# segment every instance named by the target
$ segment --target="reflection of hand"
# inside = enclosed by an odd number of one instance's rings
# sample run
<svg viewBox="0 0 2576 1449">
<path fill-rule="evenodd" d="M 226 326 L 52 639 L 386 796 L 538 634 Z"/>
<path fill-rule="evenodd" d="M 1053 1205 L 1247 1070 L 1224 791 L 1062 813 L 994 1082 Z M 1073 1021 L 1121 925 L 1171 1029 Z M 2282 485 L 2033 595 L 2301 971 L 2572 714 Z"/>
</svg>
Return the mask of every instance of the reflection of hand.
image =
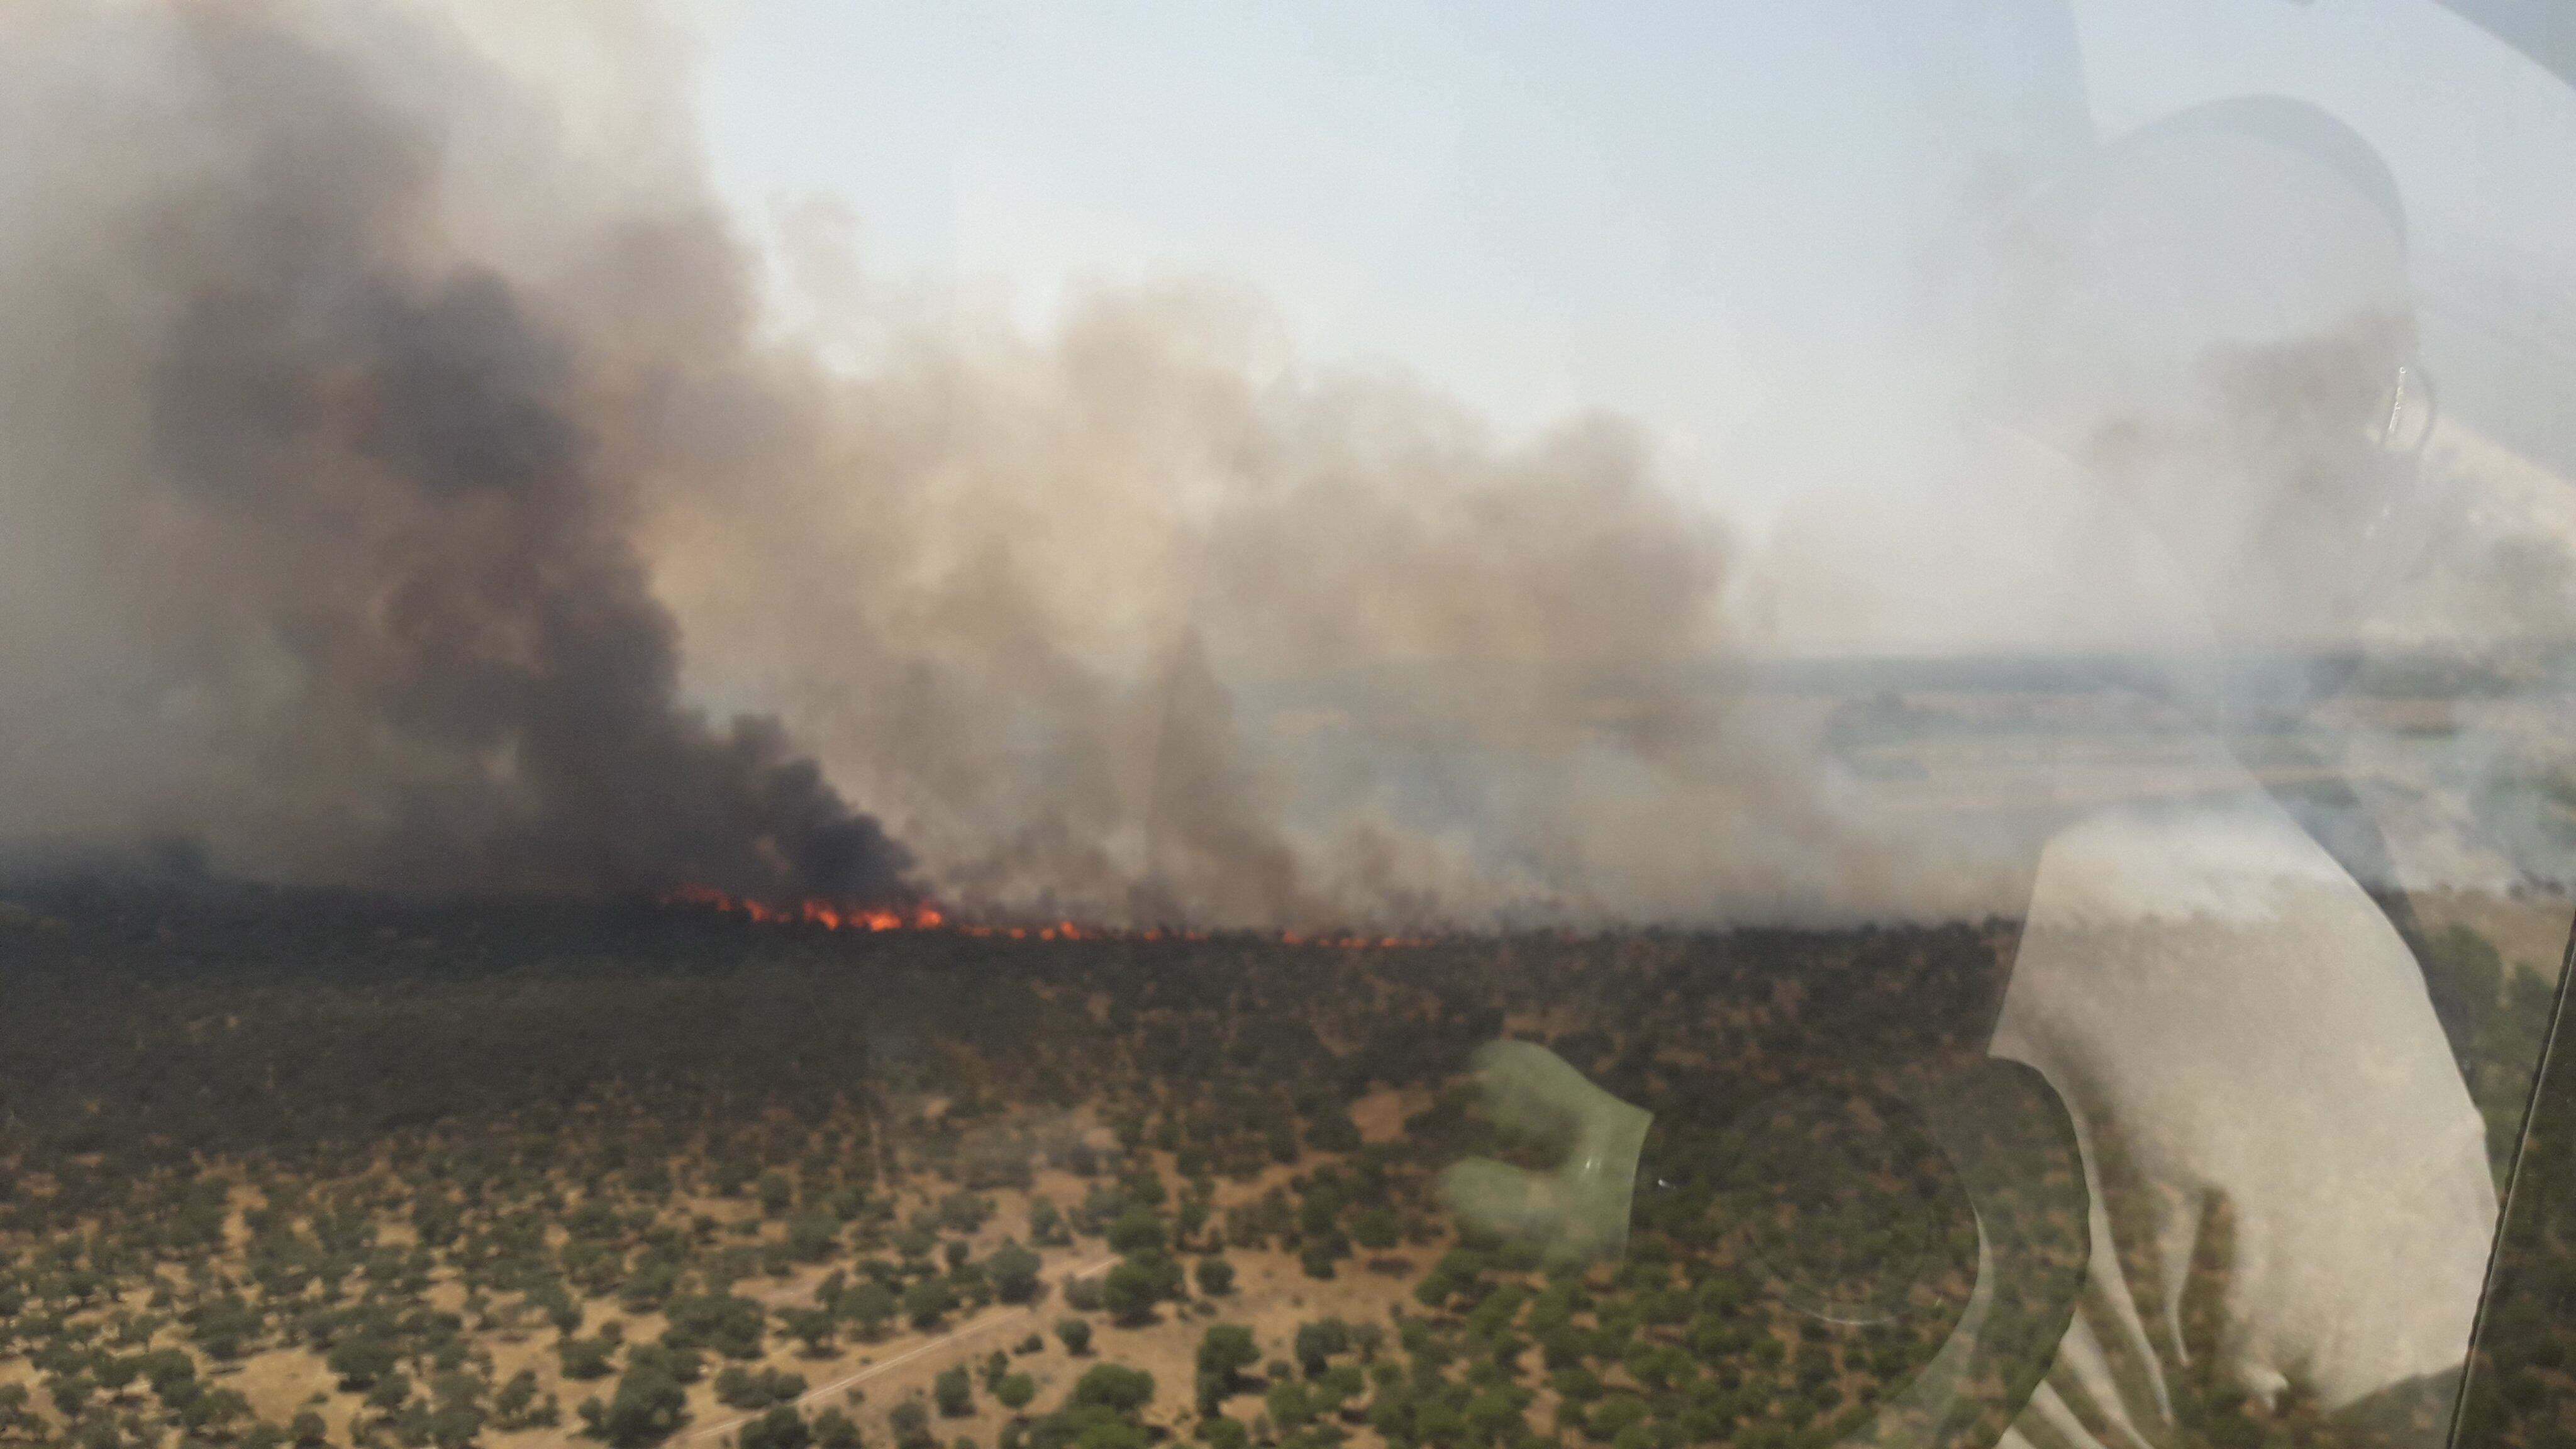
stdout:
<svg viewBox="0 0 2576 1449">
<path fill-rule="evenodd" d="M 1536 1246 L 1551 1260 L 1573 1261 L 1616 1256 L 1624 1246 L 1637 1161 L 1653 1115 L 1604 1091 L 1557 1055 L 1534 1043 L 1503 1039 L 1480 1048 L 1473 1060 L 1491 1118 L 1508 1129 L 1535 1132 L 1572 1123 L 1572 1147 L 1554 1171 L 1536 1174 L 1481 1157 L 1448 1167 L 1437 1184 L 1444 1204 L 1466 1223 Z"/>
</svg>

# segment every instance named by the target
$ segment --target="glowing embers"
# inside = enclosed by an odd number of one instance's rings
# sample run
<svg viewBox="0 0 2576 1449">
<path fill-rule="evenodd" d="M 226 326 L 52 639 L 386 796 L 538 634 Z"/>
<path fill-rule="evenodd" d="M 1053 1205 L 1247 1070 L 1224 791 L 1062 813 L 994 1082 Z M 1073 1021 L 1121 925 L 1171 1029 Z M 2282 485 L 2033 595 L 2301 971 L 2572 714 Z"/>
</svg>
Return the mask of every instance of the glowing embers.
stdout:
<svg viewBox="0 0 2576 1449">
<path fill-rule="evenodd" d="M 707 907 L 728 914 L 740 914 L 755 922 L 791 922 L 819 926 L 831 930 L 849 929 L 872 931 L 939 929 L 947 923 L 944 913 L 926 902 L 868 905 L 810 897 L 788 904 L 774 904 L 747 897 L 736 897 L 711 887 L 689 884 L 664 893 L 663 904 Z"/>
<path fill-rule="evenodd" d="M 1202 942 L 1228 938 L 1273 941 L 1283 945 L 1343 949 L 1375 949 L 1431 945 L 1437 938 L 1340 932 L 1312 933 L 1286 930 L 1267 932 L 1225 932 L 1157 927 L 1110 927 L 1063 919 L 1043 924 L 960 922 L 932 903 L 864 904 L 810 897 L 785 904 L 738 896 L 704 885 L 686 884 L 662 893 L 658 900 L 665 905 L 703 908 L 765 924 L 803 924 L 831 930 L 896 931 L 945 931 L 976 938 L 1043 941 Z"/>
</svg>

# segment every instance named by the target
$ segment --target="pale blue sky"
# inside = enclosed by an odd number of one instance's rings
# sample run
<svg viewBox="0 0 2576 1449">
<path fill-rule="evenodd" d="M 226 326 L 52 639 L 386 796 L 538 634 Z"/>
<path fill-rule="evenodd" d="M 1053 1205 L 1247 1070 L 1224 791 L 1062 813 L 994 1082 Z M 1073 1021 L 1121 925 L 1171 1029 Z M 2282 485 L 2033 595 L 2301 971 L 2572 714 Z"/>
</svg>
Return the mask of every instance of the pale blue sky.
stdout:
<svg viewBox="0 0 2576 1449">
<path fill-rule="evenodd" d="M 2025 0 L 1824 0 L 1791 6 L 1591 6 L 1406 0 L 1046 5 L 1007 0 L 861 4 L 744 0 L 712 23 L 698 103 L 719 184 L 758 233 L 779 204 L 830 195 L 855 215 L 863 261 L 880 276 L 1007 290 L 1024 320 L 1040 323 L 1068 282 L 1196 273 L 1251 283 L 1279 310 L 1310 363 L 1394 362 L 1517 429 L 1600 404 L 1644 419 L 1684 475 L 1727 478 L 1748 515 L 1806 475 L 1869 470 L 1849 400 L 1888 396 L 1929 267 L 1985 161 L 2041 169 L 2096 128 L 2109 135 L 2193 101 L 2258 90 L 2324 103 L 2380 146 L 2405 189 L 2421 251 L 2492 265 L 2576 255 L 2576 97 L 2428 0 L 2079 0 L 2082 56 Z"/>
</svg>

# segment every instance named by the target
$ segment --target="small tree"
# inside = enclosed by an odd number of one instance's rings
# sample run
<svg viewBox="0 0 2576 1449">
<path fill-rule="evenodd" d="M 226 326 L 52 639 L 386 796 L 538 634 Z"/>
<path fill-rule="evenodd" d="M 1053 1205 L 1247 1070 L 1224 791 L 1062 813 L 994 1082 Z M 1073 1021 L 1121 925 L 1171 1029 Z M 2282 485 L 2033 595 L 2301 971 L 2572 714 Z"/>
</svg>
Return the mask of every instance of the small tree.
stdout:
<svg viewBox="0 0 2576 1449">
<path fill-rule="evenodd" d="M 798 1261 L 820 1262 L 832 1256 L 839 1248 L 840 1223 L 828 1212 L 810 1209 L 793 1214 L 787 1221 L 785 1244 L 788 1255 Z"/>
<path fill-rule="evenodd" d="M 589 1380 L 607 1377 L 613 1371 L 611 1361 L 615 1346 L 604 1338 L 563 1338 L 556 1344 L 563 1376 L 575 1380 Z"/>
<path fill-rule="evenodd" d="M 55 1373 L 45 1383 L 56 1407 L 67 1419 L 77 1419 L 95 1391 L 95 1383 L 87 1373 Z"/>
<path fill-rule="evenodd" d="M 842 1410 L 836 1408 L 823 1410 L 812 1421 L 813 1443 L 816 1449 L 862 1449 L 863 1437 L 856 1423 Z"/>
<path fill-rule="evenodd" d="M 935 1326 L 955 1305 L 955 1295 L 949 1285 L 940 1278 L 923 1278 L 906 1290 L 903 1297 L 904 1312 L 916 1328 L 925 1329 Z"/>
<path fill-rule="evenodd" d="M 833 1313 L 824 1308 L 815 1308 L 789 1308 L 780 1312 L 779 1317 L 787 1332 L 803 1344 L 808 1355 L 818 1357 L 829 1354 L 837 1326 Z"/>
<path fill-rule="evenodd" d="M 701 1354 L 694 1347 L 674 1346 L 666 1329 L 662 1342 L 637 1345 L 628 1352 L 629 1367 L 650 1365 L 682 1385 L 695 1384 L 704 1374 L 704 1364 Z"/>
<path fill-rule="evenodd" d="M 1124 1212 L 1110 1224 L 1106 1236 L 1111 1250 L 1127 1255 L 1157 1251 L 1163 1248 L 1167 1242 L 1166 1230 L 1161 1218 L 1151 1210 L 1141 1207 L 1133 1207 Z"/>
<path fill-rule="evenodd" d="M 898 1313 L 900 1305 L 893 1291 L 881 1282 L 871 1279 L 855 1286 L 844 1293 L 839 1301 L 839 1311 L 857 1327 L 863 1336 L 872 1338 L 882 1333 Z"/>
<path fill-rule="evenodd" d="M 1227 1296 L 1233 1291 L 1235 1272 L 1230 1262 L 1221 1256 L 1211 1256 L 1202 1259 L 1197 1263 L 1194 1274 L 1199 1291 L 1206 1296 L 1217 1297 Z"/>
<path fill-rule="evenodd" d="M 718 1402 L 729 1407 L 744 1409 L 766 1408 L 770 1401 L 767 1381 L 764 1377 L 740 1365 L 728 1365 L 716 1375 L 712 1388 Z"/>
<path fill-rule="evenodd" d="M 1086 1312 L 1098 1311 L 1104 1304 L 1104 1292 L 1102 1279 L 1096 1275 L 1066 1278 L 1063 1287 L 1063 1293 L 1066 1303 L 1075 1309 Z"/>
<path fill-rule="evenodd" d="M 1374 1207 L 1358 1211 L 1351 1220 L 1350 1234 L 1361 1246 L 1374 1250 L 1392 1249 L 1401 1239 L 1402 1221 L 1390 1208 Z"/>
<path fill-rule="evenodd" d="M 1057 1324 L 1055 1330 L 1057 1336 L 1071 1356 L 1082 1356 L 1088 1352 L 1092 1335 L 1091 1325 L 1085 1319 L 1068 1317 Z"/>
<path fill-rule="evenodd" d="M 411 1396 L 411 1382 L 407 1376 L 398 1371 L 382 1376 L 365 1397 L 364 1403 L 389 1415 L 400 1409 Z"/>
<path fill-rule="evenodd" d="M 1300 1428 L 1313 1417 L 1313 1411 L 1303 1386 L 1293 1380 L 1284 1380 L 1270 1385 L 1266 1392 L 1264 1404 L 1268 1416 L 1282 1429 Z"/>
<path fill-rule="evenodd" d="M 1347 1351 L 1349 1347 L 1349 1327 L 1337 1317 L 1328 1317 L 1320 1321 L 1304 1324 L 1297 1329 L 1294 1339 L 1294 1354 L 1309 1378 L 1321 1377 L 1329 1366 L 1328 1360 L 1332 1355 Z"/>
<path fill-rule="evenodd" d="M 1155 1386 L 1151 1375 L 1145 1371 L 1116 1364 L 1105 1363 L 1088 1370 L 1076 1383 L 1069 1400 L 1074 1407 L 1105 1407 L 1121 1413 L 1134 1413 L 1151 1400 Z"/>
<path fill-rule="evenodd" d="M 1231 1384 L 1241 1371 L 1260 1362 L 1261 1353 L 1249 1328 L 1241 1324 L 1219 1323 L 1208 1328 L 1197 1350 L 1196 1365 L 1200 1373 L 1210 1375 Z"/>
<path fill-rule="evenodd" d="M 1151 1268 L 1133 1261 L 1122 1261 L 1111 1269 L 1102 1288 L 1102 1302 L 1120 1324 L 1135 1325 L 1151 1321 L 1158 1296 L 1156 1277 Z"/>
<path fill-rule="evenodd" d="M 1023 1411 L 1035 1395 L 1035 1380 L 1027 1373 L 1010 1373 L 995 1382 L 992 1392 L 995 1399 L 1015 1415 Z"/>
<path fill-rule="evenodd" d="M 1306 1276 L 1320 1280 L 1329 1280 L 1335 1277 L 1334 1260 L 1344 1253 L 1336 1252 L 1334 1243 L 1329 1239 L 1310 1240 L 1302 1246 L 1299 1253 L 1300 1265 Z"/>
<path fill-rule="evenodd" d="M 755 1189 L 764 1215 L 773 1218 L 784 1215 L 793 1203 L 794 1193 L 793 1184 L 783 1172 L 773 1169 L 761 1174 Z"/>
<path fill-rule="evenodd" d="M 943 1370 L 934 1378 L 933 1395 L 940 1413 L 948 1417 L 966 1417 L 974 1412 L 971 1378 L 965 1366 L 959 1365 Z"/>
<path fill-rule="evenodd" d="M 618 1449 L 629 1449 L 665 1438 L 676 1428 L 686 1406 L 685 1390 L 659 1364 L 649 1361 L 630 1366 L 620 1379 L 612 1400 L 603 1408 L 595 1398 L 584 1402 L 582 1416 L 596 1434 Z"/>
<path fill-rule="evenodd" d="M 769 1314 L 758 1300 L 730 1294 L 675 1295 L 666 1309 L 668 1324 L 663 1341 L 677 1347 L 709 1347 L 729 1358 L 748 1360 L 760 1357 Z"/>
<path fill-rule="evenodd" d="M 232 1388 L 214 1388 L 195 1397 L 181 1410 L 180 1419 L 193 1437 L 222 1440 L 232 1437 L 232 1429 L 254 1415 L 247 1397 Z"/>
<path fill-rule="evenodd" d="M 1248 1328 L 1237 1324 L 1213 1325 L 1203 1338 L 1196 1355 L 1197 1408 L 1202 1418 L 1219 1414 L 1224 1400 L 1242 1390 L 1240 1370 L 1258 1362 L 1261 1354 Z"/>
<path fill-rule="evenodd" d="M 907 1399 L 889 1412 L 888 1425 L 895 1438 L 896 1449 L 936 1449 L 937 1440 L 929 1431 L 929 1412 L 919 1401 Z"/>
<path fill-rule="evenodd" d="M 533 1369 L 522 1369 L 502 1386 L 493 1400 L 493 1413 L 495 1426 L 507 1432 L 542 1426 L 542 1417 L 546 1411 L 540 1400 L 540 1387 Z"/>
<path fill-rule="evenodd" d="M 1023 1303 L 1035 1298 L 1041 1286 L 1039 1271 L 1042 1265 L 1039 1255 L 1013 1241 L 1006 1241 L 985 1262 L 984 1271 L 998 1298 L 1007 1303 Z"/>
<path fill-rule="evenodd" d="M 1060 1209 L 1049 1198 L 1040 1195 L 1031 1201 L 1027 1222 L 1030 1242 L 1044 1246 L 1069 1246 L 1073 1240 Z"/>
<path fill-rule="evenodd" d="M 560 1336 L 569 1336 L 578 1333 L 583 1324 L 584 1308 L 560 1282 L 549 1282 L 526 1295 L 526 1301 L 541 1310 Z"/>
<path fill-rule="evenodd" d="M 782 1404 L 743 1424 L 736 1439 L 737 1449 L 806 1449 L 814 1442 L 811 1430 L 794 1406 Z"/>
<path fill-rule="evenodd" d="M 363 1333 L 343 1340 L 333 1346 L 326 1360 L 327 1366 L 338 1375 L 343 1389 L 362 1390 L 372 1386 L 380 1377 L 394 1368 L 399 1356 L 396 1348 L 390 1341 L 372 1334 Z"/>
<path fill-rule="evenodd" d="M 484 1426 L 484 1416 L 481 1410 L 468 1400 L 441 1402 L 431 1411 L 427 1427 L 430 1442 L 434 1449 L 469 1449 L 477 1440 Z"/>
</svg>

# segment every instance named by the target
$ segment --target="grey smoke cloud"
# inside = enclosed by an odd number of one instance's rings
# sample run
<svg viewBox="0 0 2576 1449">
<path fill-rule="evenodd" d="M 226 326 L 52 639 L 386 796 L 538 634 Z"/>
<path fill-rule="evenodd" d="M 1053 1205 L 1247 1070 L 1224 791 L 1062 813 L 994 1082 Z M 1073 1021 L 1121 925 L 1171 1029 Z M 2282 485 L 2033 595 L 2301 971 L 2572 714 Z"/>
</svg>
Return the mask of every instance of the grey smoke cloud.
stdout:
<svg viewBox="0 0 2576 1449">
<path fill-rule="evenodd" d="M 763 332 L 752 267 L 693 170 L 580 135 L 442 21 L 391 7 L 239 3 L 54 16 L 10 40 L 11 109 L 72 123 L 9 128 L 1 279 L 20 319 L 3 350 L 10 671 L 0 792 L 22 833 L 198 836 L 237 869 L 437 887 L 628 888 L 692 877 L 733 890 L 888 895 L 909 881 L 973 908 L 1241 924 L 1717 913 L 1725 898 L 1841 901 L 1878 847 L 1839 828 L 1815 787 L 1699 679 L 1734 650 L 1722 603 L 1736 560 L 1718 521 L 1662 484 L 1633 428 L 1589 417 L 1518 444 L 1402 378 L 1286 371 L 1260 306 L 1219 287 L 1179 284 L 1099 291 L 1046 332 L 877 320 L 888 341 L 857 371 Z M 759 707 L 721 719 L 694 699 Z"/>
<path fill-rule="evenodd" d="M 738 891 L 882 896 L 917 887 L 970 910 L 1226 924 L 1434 926 L 1973 914 L 2015 908 L 2020 824 L 1887 806 L 1814 753 L 1824 703 L 1743 690 L 1746 595 L 1890 581 L 1917 614 L 2080 622 L 2084 648 L 2153 643 L 2199 608 L 2153 596 L 2137 501 L 2222 455 L 2246 497 L 2322 456 L 2300 443 L 2285 462 L 2243 447 L 2224 404 L 2292 373 L 2225 374 L 2309 314 L 2221 350 L 2158 333 L 2086 375 L 2046 344 L 2013 396 L 2085 419 L 2025 490 L 2055 507 L 1944 508 L 1952 535 L 1899 537 L 1879 580 L 1839 518 L 1818 557 L 1749 554 L 1707 503 L 1672 486 L 1636 425 L 1596 414 L 1516 437 L 1400 374 L 1301 368 L 1256 298 L 1188 280 L 1088 289 L 1036 331 L 974 309 L 931 318 L 848 258 L 829 215 L 804 217 L 787 250 L 864 346 L 774 331 L 754 263 L 688 154 L 659 51 L 604 27 L 600 64 L 632 85 L 606 126 L 508 68 L 433 9 L 234 1 L 43 13 L 0 38 L 0 428 L 0 813 L 12 835 L 202 838 L 221 865 L 292 877 L 456 887 L 631 888 L 693 878 Z M 2136 277 L 2079 266 L 2176 184 L 2150 166 L 2113 173 L 2031 276 L 2082 283 L 2006 316 L 2024 338 L 2136 313 Z M 2071 474 L 2116 441 L 2138 482 L 2125 500 Z M 2175 372 L 2170 417 L 2131 405 L 2149 362 Z M 1972 445 L 1923 464 L 2004 474 L 2013 459 Z M 2318 216 L 2353 201 L 2317 181 Z M 2325 366 L 2330 393 L 2371 370 Z M 2339 325 L 2339 292 L 2308 311 Z"/>
<path fill-rule="evenodd" d="M 12 56 L 44 78 L 112 79 L 127 65 L 177 91 L 158 105 L 115 95 L 68 127 L 15 129 L 10 170 L 33 233 L 10 239 L 8 294 L 39 322 L 11 343 L 13 554 L 86 553 L 87 575 L 40 605 L 37 648 L 53 655 L 14 679 L 8 778 L 38 826 L 183 829 L 283 871 L 431 888 L 648 889 L 693 880 L 739 891 L 894 897 L 908 858 L 765 718 L 709 719 L 679 697 L 679 634 L 635 546 L 632 483 L 606 462 L 585 390 L 596 340 L 555 304 L 455 246 L 442 218 L 443 118 L 386 98 L 388 77 L 283 7 L 222 4 L 65 20 Z M 43 668 L 81 654 L 106 655 L 111 675 L 65 680 Z M 69 371 L 83 386 L 48 409 L 44 374 Z M 455 64 L 423 33 L 424 59 Z M 464 82 L 439 103 L 470 104 Z"/>
</svg>

